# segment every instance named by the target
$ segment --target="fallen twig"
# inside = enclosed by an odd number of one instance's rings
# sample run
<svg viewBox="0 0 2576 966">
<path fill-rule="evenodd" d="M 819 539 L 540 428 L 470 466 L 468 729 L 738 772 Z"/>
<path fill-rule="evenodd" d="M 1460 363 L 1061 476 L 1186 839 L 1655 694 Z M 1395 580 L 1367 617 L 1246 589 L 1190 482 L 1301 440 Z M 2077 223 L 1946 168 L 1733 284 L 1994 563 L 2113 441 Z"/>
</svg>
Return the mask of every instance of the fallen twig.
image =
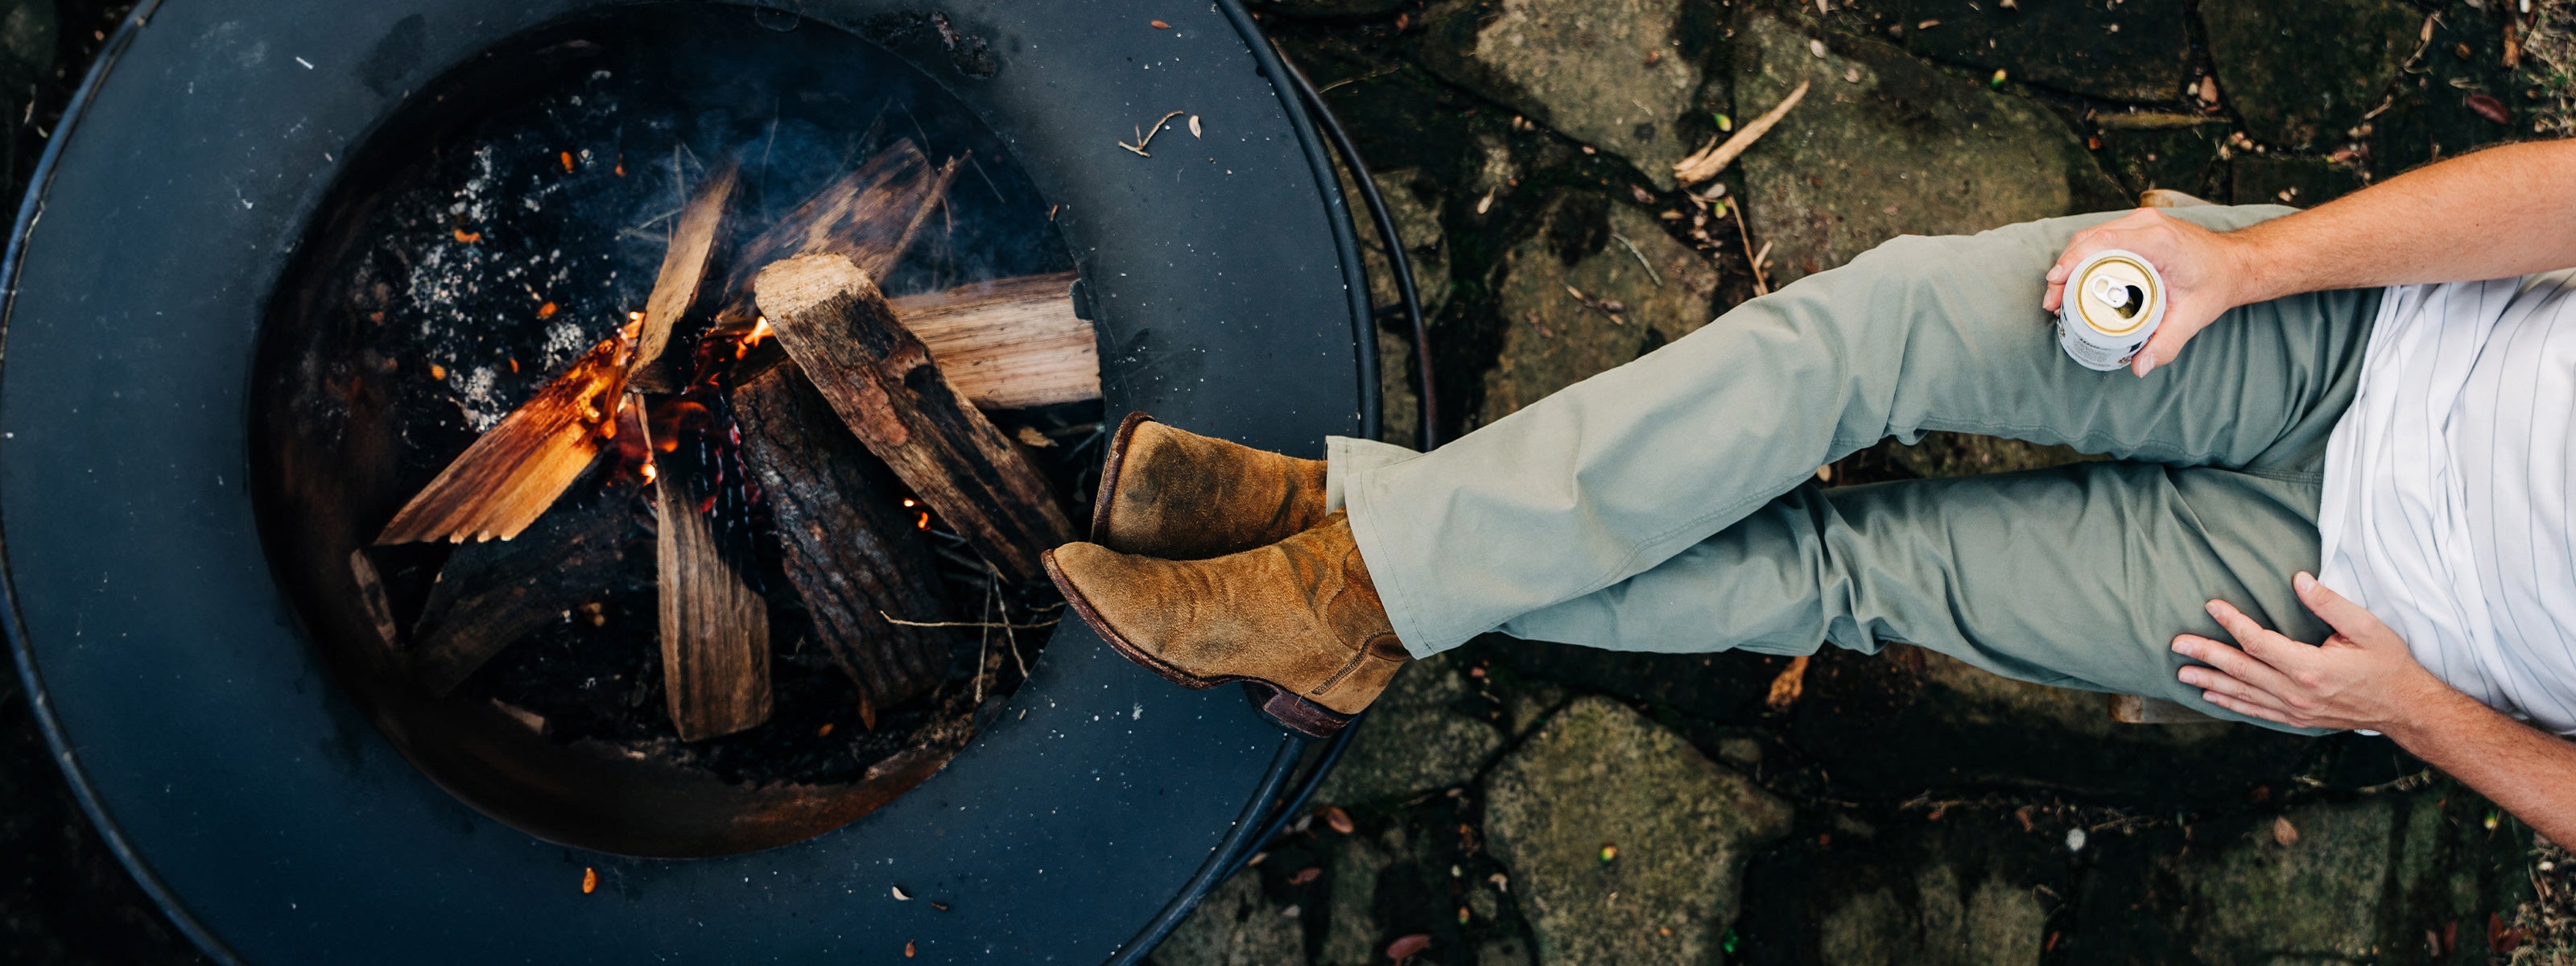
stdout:
<svg viewBox="0 0 2576 966">
<path fill-rule="evenodd" d="M 1054 626 L 1059 623 L 1061 619 L 1032 624 L 1015 624 L 1004 622 L 970 621 L 954 622 L 922 622 L 895 618 L 881 610 L 880 614 L 890 623 L 901 626 L 927 628 L 996 628 L 1009 630 L 1026 629 L 1041 629 Z"/>
<path fill-rule="evenodd" d="M 1739 232 L 1739 238 L 1747 254 L 1749 267 L 1754 277 L 1757 296 L 1769 294 L 1766 278 L 1762 270 L 1762 260 L 1770 251 L 1770 245 L 1767 241 L 1758 254 L 1753 250 L 1740 213 L 1740 201 L 1727 204 L 1728 212 L 1733 219 Z"/>
<path fill-rule="evenodd" d="M 1181 116 L 1186 111 L 1174 110 L 1159 118 L 1149 129 L 1142 129 L 1137 132 L 1138 142 L 1132 145 L 1118 141 L 1118 146 L 1134 153 L 1141 157 L 1151 157 L 1146 148 L 1166 123 L 1175 117 Z"/>
<path fill-rule="evenodd" d="M 1659 275 L 1639 249 L 1628 239 L 1623 235 L 1613 232 L 1612 237 L 1624 248 L 1630 253 L 1646 272 L 1654 285 L 1659 288 L 1663 286 Z"/>
<path fill-rule="evenodd" d="M 1711 179 L 1762 136 L 1803 99 L 1812 82 L 1802 81 L 1782 101 L 1720 143 L 1713 135 L 1709 145 L 1674 164 L 1676 179 L 1682 185 L 1692 185 Z"/>
</svg>

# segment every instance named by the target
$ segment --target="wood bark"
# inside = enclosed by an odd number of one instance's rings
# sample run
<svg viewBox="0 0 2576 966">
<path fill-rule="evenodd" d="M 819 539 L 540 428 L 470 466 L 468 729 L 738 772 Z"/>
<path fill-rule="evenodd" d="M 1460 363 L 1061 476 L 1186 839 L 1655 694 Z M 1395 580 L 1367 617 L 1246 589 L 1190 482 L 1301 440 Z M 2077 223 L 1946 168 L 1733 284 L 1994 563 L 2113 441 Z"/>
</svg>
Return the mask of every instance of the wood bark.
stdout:
<svg viewBox="0 0 2576 966">
<path fill-rule="evenodd" d="M 893 269 L 957 175 L 959 162 L 956 158 L 934 168 L 918 147 L 906 139 L 875 153 L 857 169 L 820 190 L 776 224 L 745 245 L 728 291 L 741 294 L 762 265 L 803 254 L 834 253 L 847 257 L 873 278 L 882 277 Z"/>
<path fill-rule="evenodd" d="M 622 396 L 630 343 L 621 335 L 601 342 L 468 447 L 394 516 L 374 542 L 382 545 L 433 540 L 511 540 L 535 521 L 594 460 L 616 430 L 616 415 Z"/>
<path fill-rule="evenodd" d="M 758 303 L 786 350 L 856 436 L 981 555 L 1014 581 L 1043 579 L 1038 554 L 1076 538 L 1048 483 L 997 428 L 950 386 L 920 340 L 901 324 L 869 276 L 844 256 L 823 253 L 788 259 L 765 268 L 753 283 Z"/>
<path fill-rule="evenodd" d="M 660 643 L 667 708 L 681 740 L 690 741 L 736 733 L 765 723 L 771 710 L 767 604 L 745 579 L 750 555 L 737 542 L 739 532 L 720 533 L 706 506 L 725 502 L 715 486 L 720 449 L 704 440 L 723 439 L 728 429 L 720 415 L 699 440 L 683 435 L 671 452 L 656 446 L 657 563 Z"/>
<path fill-rule="evenodd" d="M 1009 279 L 894 299 L 889 303 L 904 326 L 917 336 L 952 387 L 976 406 L 988 409 L 1010 409 L 1090 400 L 1100 397 L 1100 367 L 1094 328 L 1075 314 L 1069 290 L 1078 275 L 1068 272 Z"/>
<path fill-rule="evenodd" d="M 842 425 L 813 383 L 794 366 L 779 366 L 735 391 L 734 400 L 749 468 L 769 500 L 786 573 L 807 606 L 816 636 L 858 689 L 862 719 L 873 729 L 877 713 L 934 689 L 946 676 L 954 631 L 894 624 L 886 615 L 917 621 L 936 621 L 947 609 L 934 555 L 911 513 L 896 503 L 897 486 L 891 473 Z"/>
<path fill-rule="evenodd" d="M 738 167 L 729 161 L 714 169 L 681 210 L 672 228 L 671 237 L 644 312 L 629 370 L 629 385 L 638 392 L 666 392 L 676 389 L 674 367 L 664 361 L 679 322 L 699 300 L 738 179 Z"/>
<path fill-rule="evenodd" d="M 544 516 L 519 539 L 464 545 L 448 558 L 415 623 L 409 654 L 415 678 L 432 696 L 445 696 L 506 647 L 594 601 L 617 580 L 633 526 L 632 485 L 613 485 L 594 498 L 569 504 Z"/>
</svg>

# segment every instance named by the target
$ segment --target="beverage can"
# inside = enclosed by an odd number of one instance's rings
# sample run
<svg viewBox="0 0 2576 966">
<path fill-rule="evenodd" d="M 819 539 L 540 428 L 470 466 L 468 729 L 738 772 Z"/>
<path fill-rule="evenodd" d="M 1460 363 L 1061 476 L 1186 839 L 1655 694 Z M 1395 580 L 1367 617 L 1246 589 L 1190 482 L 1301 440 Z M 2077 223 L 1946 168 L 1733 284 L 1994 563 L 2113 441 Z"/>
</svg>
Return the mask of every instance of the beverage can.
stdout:
<svg viewBox="0 0 2576 966">
<path fill-rule="evenodd" d="M 2123 368 L 2152 335 L 2160 323 L 2166 307 L 2164 284 L 2156 269 L 2142 257 L 2127 251 L 2114 249 L 2097 252 L 2085 258 L 2069 276 L 2058 312 L 2058 336 L 2062 349 L 2078 363 L 2094 370 L 2107 371 Z"/>
</svg>

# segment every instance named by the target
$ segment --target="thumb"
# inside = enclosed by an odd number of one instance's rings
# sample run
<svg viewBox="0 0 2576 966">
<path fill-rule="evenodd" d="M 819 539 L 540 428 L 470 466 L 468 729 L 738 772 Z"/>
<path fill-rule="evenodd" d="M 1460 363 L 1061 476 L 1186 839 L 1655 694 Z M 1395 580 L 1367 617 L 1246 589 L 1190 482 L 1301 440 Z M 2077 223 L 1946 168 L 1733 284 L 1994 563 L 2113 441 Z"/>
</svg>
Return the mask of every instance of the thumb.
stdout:
<svg viewBox="0 0 2576 966">
<path fill-rule="evenodd" d="M 2373 614 L 2324 585 L 2309 573 L 2299 572 L 2293 576 L 2293 586 L 2305 606 L 2336 630 L 2337 634 L 2358 645 L 2377 646 L 2396 641 L 2397 635 Z"/>
</svg>

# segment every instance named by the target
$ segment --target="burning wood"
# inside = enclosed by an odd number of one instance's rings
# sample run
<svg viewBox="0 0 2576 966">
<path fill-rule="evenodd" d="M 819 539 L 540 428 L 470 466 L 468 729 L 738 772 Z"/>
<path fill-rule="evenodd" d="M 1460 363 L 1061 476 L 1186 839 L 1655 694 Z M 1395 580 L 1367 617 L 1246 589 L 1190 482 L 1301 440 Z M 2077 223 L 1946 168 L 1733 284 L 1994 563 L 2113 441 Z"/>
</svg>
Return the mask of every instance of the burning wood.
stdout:
<svg viewBox="0 0 2576 966">
<path fill-rule="evenodd" d="M 730 161 L 714 171 L 684 207 L 677 220 L 644 313 L 635 351 L 628 370 L 630 386 L 637 391 L 664 392 L 675 390 L 668 367 L 661 365 L 677 323 L 698 301 L 738 177 L 738 169 Z"/>
<path fill-rule="evenodd" d="M 661 652 L 668 711 L 683 741 L 732 734 L 766 722 L 771 704 L 768 605 L 751 578 L 758 555 L 749 543 L 753 501 L 766 500 L 786 575 L 806 603 L 818 638 L 854 684 L 863 721 L 936 688 L 948 672 L 949 632 L 886 617 L 944 612 L 946 597 L 913 514 L 891 504 L 897 477 L 1003 575 L 1016 581 L 1042 578 L 1036 554 L 1075 537 L 1050 485 L 972 404 L 1011 409 L 1095 399 L 1100 392 L 1094 330 L 1071 310 L 1071 272 L 985 283 L 888 302 L 872 280 L 892 270 L 957 176 L 958 160 L 934 167 L 912 143 L 898 143 L 807 200 L 774 227 L 736 246 L 723 241 L 740 176 L 729 163 L 707 178 L 678 216 L 651 298 L 637 323 L 584 356 L 466 450 L 388 524 L 378 542 L 532 536 L 519 544 L 464 547 L 451 558 L 411 634 L 410 659 L 424 688 L 445 695 L 509 644 L 581 607 L 618 579 L 633 503 L 612 491 L 539 519 L 614 439 L 625 399 L 627 460 L 607 460 L 622 474 L 640 464 L 653 490 Z"/>
<path fill-rule="evenodd" d="M 510 539 L 529 527 L 592 462 L 615 432 L 615 418 L 622 395 L 630 342 L 621 334 L 600 343 L 482 436 L 407 503 L 377 537 L 376 543 Z"/>
<path fill-rule="evenodd" d="M 1099 365 L 1094 327 L 1075 315 L 1068 292 L 1077 275 L 1067 272 L 1003 280 L 890 300 L 896 316 L 921 342 L 955 391 L 982 409 L 1012 409 L 1100 398 Z"/>
<path fill-rule="evenodd" d="M 883 613 L 934 614 L 945 610 L 945 594 L 933 572 L 917 563 L 931 553 L 909 513 L 893 505 L 894 480 L 839 421 L 812 382 L 793 366 L 780 366 L 734 391 L 748 464 L 769 501 L 787 575 L 807 605 L 816 634 L 859 691 L 862 721 L 873 730 L 878 709 L 889 708 L 933 689 L 946 675 L 951 637 L 941 630 L 895 625 Z"/>
<path fill-rule="evenodd" d="M 742 576 L 751 553 L 738 542 L 740 521 L 724 512 L 725 531 L 717 529 L 729 498 L 740 497 L 740 485 L 724 483 L 731 423 L 713 412 L 705 426 L 676 426 L 670 439 L 656 432 L 656 492 L 660 646 L 668 711 L 682 741 L 691 741 L 735 733 L 763 724 L 771 712 L 767 604 Z M 721 396 L 708 397 L 721 406 Z"/>
<path fill-rule="evenodd" d="M 846 425 L 980 554 L 1014 580 L 1042 579 L 1038 553 L 1074 539 L 1073 529 L 1046 482 L 995 426 L 951 389 L 920 340 L 900 324 L 870 277 L 844 256 L 805 255 L 768 266 L 753 283 L 757 301 L 787 352 L 813 381 Z"/>
</svg>

